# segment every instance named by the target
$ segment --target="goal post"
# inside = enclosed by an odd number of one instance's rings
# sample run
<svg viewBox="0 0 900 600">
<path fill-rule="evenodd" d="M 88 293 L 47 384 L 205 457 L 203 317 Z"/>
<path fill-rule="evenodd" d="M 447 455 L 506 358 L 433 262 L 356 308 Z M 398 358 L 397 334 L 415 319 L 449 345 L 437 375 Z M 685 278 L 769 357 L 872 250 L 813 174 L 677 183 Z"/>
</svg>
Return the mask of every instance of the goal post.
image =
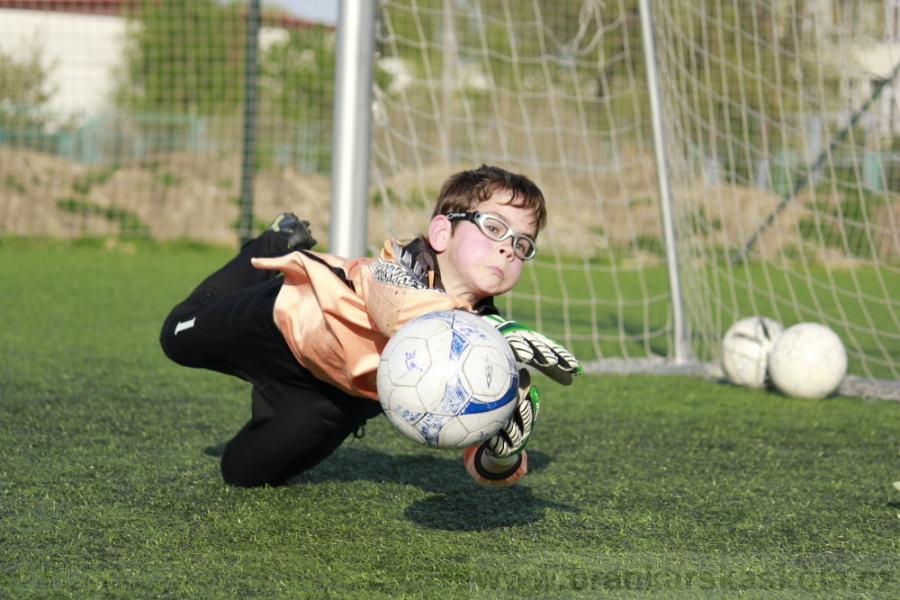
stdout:
<svg viewBox="0 0 900 600">
<path fill-rule="evenodd" d="M 362 256 L 366 250 L 366 241 L 369 170 L 369 141 L 371 137 L 371 106 L 374 65 L 373 58 L 374 46 L 375 8 L 376 0 L 339 0 L 335 80 L 333 158 L 332 162 L 329 242 L 329 251 L 340 256 Z"/>
<path fill-rule="evenodd" d="M 671 302 L 671 310 L 673 323 L 674 359 L 676 364 L 688 363 L 693 357 L 684 311 L 675 227 L 673 217 L 673 201 L 669 183 L 669 175 L 665 148 L 666 138 L 661 106 L 660 87 L 653 24 L 652 8 L 650 0 L 639 0 L 642 45 L 646 70 L 646 80 L 653 135 L 654 158 L 656 166 L 663 241 Z"/>
</svg>

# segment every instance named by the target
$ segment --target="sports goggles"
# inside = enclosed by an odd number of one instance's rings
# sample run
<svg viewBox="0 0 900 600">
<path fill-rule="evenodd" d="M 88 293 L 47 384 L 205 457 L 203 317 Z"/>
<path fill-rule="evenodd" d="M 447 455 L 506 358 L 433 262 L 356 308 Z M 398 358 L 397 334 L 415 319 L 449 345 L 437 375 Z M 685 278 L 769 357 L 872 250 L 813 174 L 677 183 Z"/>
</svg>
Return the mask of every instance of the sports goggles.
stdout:
<svg viewBox="0 0 900 600">
<path fill-rule="evenodd" d="M 451 222 L 463 220 L 473 222 L 486 237 L 496 241 L 501 241 L 511 238 L 515 256 L 523 260 L 531 260 L 536 254 L 536 242 L 532 237 L 516 233 L 506 222 L 499 217 L 488 213 L 476 212 L 452 212 L 445 215 Z"/>
</svg>

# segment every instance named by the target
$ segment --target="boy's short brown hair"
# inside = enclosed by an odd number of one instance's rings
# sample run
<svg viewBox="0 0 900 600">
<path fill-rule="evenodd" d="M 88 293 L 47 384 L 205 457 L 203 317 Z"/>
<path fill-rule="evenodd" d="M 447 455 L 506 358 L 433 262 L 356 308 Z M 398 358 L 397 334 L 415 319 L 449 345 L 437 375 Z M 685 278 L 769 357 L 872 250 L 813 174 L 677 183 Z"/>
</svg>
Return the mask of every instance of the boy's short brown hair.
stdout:
<svg viewBox="0 0 900 600">
<path fill-rule="evenodd" d="M 505 190 L 511 193 L 510 205 L 530 210 L 535 214 L 535 237 L 546 225 L 547 215 L 545 199 L 539 187 L 525 176 L 513 173 L 498 167 L 483 165 L 477 169 L 458 172 L 448 178 L 441 188 L 432 217 L 449 213 L 471 211 L 481 203 L 487 200 L 496 192 Z"/>
</svg>

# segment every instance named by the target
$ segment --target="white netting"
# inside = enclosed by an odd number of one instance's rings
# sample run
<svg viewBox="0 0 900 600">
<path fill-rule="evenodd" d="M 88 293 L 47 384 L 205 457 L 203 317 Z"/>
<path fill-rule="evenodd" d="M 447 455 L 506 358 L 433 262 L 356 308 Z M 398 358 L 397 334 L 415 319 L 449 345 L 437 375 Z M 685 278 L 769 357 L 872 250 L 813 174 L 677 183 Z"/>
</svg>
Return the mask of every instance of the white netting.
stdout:
<svg viewBox="0 0 900 600">
<path fill-rule="evenodd" d="M 896 195 L 900 188 L 895 148 L 900 123 L 892 86 L 900 60 L 895 29 L 897 2 L 803 2 L 660 0 L 653 2 L 667 144 L 686 316 L 697 363 L 684 368 L 703 371 L 718 357 L 720 336 L 738 318 L 761 313 L 784 322 L 820 321 L 834 328 L 848 345 L 851 372 L 863 379 L 899 379 L 900 327 Z M 503 306 L 597 361 L 591 368 L 672 371 L 668 289 L 662 272 L 660 223 L 636 2 L 466 1 L 383 2 L 380 44 L 382 75 L 376 94 L 373 237 L 404 235 L 424 229 L 429 205 L 444 175 L 485 161 L 526 173 L 537 181 L 550 199 L 550 227 L 541 237 L 539 258 Z"/>
<path fill-rule="evenodd" d="M 851 357 L 851 371 L 867 378 L 900 379 L 897 364 L 900 336 L 898 199 L 900 172 L 895 148 L 900 122 L 893 87 L 900 64 L 900 40 L 885 16 L 897 2 L 706 2 L 667 0 L 654 3 L 655 18 L 672 179 L 691 323 L 701 357 L 712 357 L 722 331 L 739 315 L 764 314 L 788 324 L 809 320 L 827 324 L 841 336 Z"/>
<path fill-rule="evenodd" d="M 539 255 L 502 308 L 572 346 L 587 359 L 608 356 L 640 357 L 667 352 L 669 328 L 667 290 L 662 269 L 658 204 L 640 54 L 639 28 L 633 2 L 507 2 L 474 0 L 438 2 L 383 2 L 379 38 L 381 86 L 377 86 L 373 148 L 373 185 L 377 196 L 370 217 L 374 241 L 385 235 L 405 237 L 424 230 L 439 186 L 452 171 L 488 163 L 523 173 L 535 180 L 548 198 L 549 226 L 539 237 Z"/>
</svg>

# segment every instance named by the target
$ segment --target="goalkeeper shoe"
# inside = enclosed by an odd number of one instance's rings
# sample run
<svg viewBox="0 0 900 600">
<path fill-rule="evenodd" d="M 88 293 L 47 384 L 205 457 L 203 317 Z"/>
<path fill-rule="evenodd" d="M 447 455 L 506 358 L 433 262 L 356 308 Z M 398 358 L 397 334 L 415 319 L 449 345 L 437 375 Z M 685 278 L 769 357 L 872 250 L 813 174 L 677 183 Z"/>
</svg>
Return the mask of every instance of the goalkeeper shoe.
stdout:
<svg viewBox="0 0 900 600">
<path fill-rule="evenodd" d="M 317 241 L 311 234 L 310 225 L 309 221 L 301 220 L 292 213 L 281 213 L 273 220 L 268 229 L 282 234 L 287 240 L 287 248 L 290 250 L 307 250 L 316 245 Z"/>
</svg>

